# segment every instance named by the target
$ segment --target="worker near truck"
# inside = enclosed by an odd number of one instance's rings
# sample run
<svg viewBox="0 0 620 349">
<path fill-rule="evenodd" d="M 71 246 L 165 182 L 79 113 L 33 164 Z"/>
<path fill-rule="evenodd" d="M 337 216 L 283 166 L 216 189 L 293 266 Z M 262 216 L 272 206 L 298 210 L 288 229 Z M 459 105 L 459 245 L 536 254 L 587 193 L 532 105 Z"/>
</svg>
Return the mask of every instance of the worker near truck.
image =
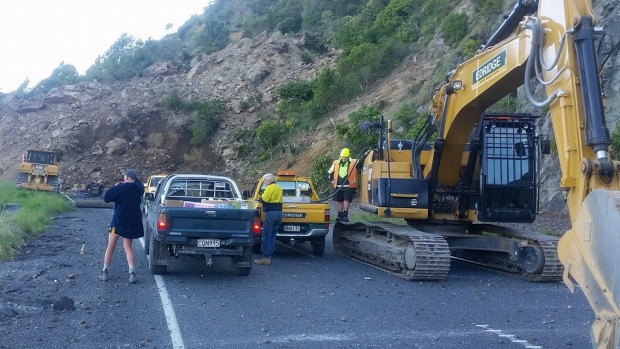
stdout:
<svg viewBox="0 0 620 349">
<path fill-rule="evenodd" d="M 343 148 L 340 153 L 340 158 L 333 161 L 332 166 L 328 169 L 329 179 L 333 187 L 336 191 L 333 199 L 337 204 L 338 216 L 335 221 L 349 222 L 348 214 L 349 208 L 356 191 L 359 166 L 357 159 L 350 158 L 350 150 L 347 148 Z"/>
<path fill-rule="evenodd" d="M 115 203 L 112 221 L 110 225 L 109 238 L 108 244 L 104 256 L 104 262 L 103 269 L 100 276 L 100 280 L 105 281 L 109 280 L 108 271 L 117 242 L 121 236 L 123 239 L 123 245 L 129 269 L 129 283 L 136 283 L 135 265 L 132 244 L 133 240 L 144 236 L 144 230 L 142 222 L 141 202 L 144 191 L 144 186 L 138 179 L 137 172 L 132 169 L 128 169 L 124 175 L 124 181 L 118 183 L 107 191 L 104 197 L 106 203 L 113 202 Z"/>
<path fill-rule="evenodd" d="M 282 221 L 283 216 L 282 212 L 283 200 L 283 190 L 275 181 L 275 177 L 272 173 L 268 173 L 262 176 L 266 187 L 259 200 L 262 204 L 262 209 L 265 214 L 263 225 L 263 231 L 261 239 L 262 249 L 262 257 L 254 261 L 255 264 L 262 265 L 270 265 L 272 256 L 275 249 L 277 232 Z"/>
</svg>

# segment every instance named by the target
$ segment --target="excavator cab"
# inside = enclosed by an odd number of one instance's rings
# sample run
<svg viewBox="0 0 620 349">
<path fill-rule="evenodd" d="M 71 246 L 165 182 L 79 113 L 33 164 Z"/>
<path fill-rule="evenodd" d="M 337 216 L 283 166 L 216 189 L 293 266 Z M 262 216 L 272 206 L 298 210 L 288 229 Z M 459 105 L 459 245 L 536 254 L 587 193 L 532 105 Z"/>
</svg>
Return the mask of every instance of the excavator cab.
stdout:
<svg viewBox="0 0 620 349">
<path fill-rule="evenodd" d="M 534 221 L 536 216 L 538 203 L 537 176 L 537 153 L 535 127 L 535 118 L 530 115 L 487 115 L 483 117 L 480 137 L 482 144 L 480 155 L 481 166 L 480 173 L 480 194 L 477 204 L 478 220 L 484 222 L 507 222 L 530 223 Z"/>
</svg>

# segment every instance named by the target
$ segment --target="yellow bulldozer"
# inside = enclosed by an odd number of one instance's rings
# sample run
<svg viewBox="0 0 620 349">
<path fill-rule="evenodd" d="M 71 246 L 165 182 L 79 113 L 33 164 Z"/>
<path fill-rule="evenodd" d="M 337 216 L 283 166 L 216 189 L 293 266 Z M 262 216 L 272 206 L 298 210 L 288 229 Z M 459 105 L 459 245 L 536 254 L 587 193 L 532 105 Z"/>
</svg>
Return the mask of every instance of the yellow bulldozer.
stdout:
<svg viewBox="0 0 620 349">
<path fill-rule="evenodd" d="M 60 191 L 59 170 L 56 154 L 52 151 L 34 150 L 28 150 L 23 156 L 18 168 L 18 172 L 16 182 L 17 188 L 22 189 L 58 192 Z"/>
</svg>

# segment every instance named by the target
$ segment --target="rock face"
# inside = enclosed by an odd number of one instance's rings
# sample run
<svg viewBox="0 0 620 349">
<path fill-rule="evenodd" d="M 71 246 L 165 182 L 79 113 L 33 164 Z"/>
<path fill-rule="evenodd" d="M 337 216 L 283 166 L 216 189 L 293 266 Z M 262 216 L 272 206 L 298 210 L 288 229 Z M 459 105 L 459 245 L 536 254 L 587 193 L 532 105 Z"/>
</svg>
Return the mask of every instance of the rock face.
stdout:
<svg viewBox="0 0 620 349">
<path fill-rule="evenodd" d="M 244 166 L 237 157 L 233 134 L 237 129 L 251 125 L 259 118 L 254 111 L 259 110 L 274 114 L 277 86 L 290 79 L 311 77 L 327 65 L 333 63 L 335 57 L 327 57 L 305 65 L 300 56 L 306 50 L 301 39 L 276 33 L 268 36 L 264 33 L 253 39 L 242 39 L 216 54 L 196 56 L 189 71 L 181 71 L 170 63 L 159 62 L 145 69 L 141 77 L 128 81 L 109 84 L 86 82 L 54 88 L 44 95 L 33 100 L 22 100 L 3 94 L 0 99 L 0 163 L 0 178 L 10 180 L 15 179 L 18 162 L 27 149 L 62 150 L 61 167 L 64 189 L 88 182 L 95 176 L 99 176 L 107 186 L 117 183 L 125 168 L 137 168 L 142 176 L 163 172 L 196 171 L 239 176 Z M 187 128 L 193 115 L 182 112 L 174 112 L 160 105 L 162 98 L 171 95 L 175 91 L 187 102 L 218 98 L 225 100 L 228 108 L 221 126 L 213 138 L 200 145 L 190 145 L 191 135 Z M 240 108 L 241 101 L 251 100 L 253 104 L 246 108 Z"/>
</svg>

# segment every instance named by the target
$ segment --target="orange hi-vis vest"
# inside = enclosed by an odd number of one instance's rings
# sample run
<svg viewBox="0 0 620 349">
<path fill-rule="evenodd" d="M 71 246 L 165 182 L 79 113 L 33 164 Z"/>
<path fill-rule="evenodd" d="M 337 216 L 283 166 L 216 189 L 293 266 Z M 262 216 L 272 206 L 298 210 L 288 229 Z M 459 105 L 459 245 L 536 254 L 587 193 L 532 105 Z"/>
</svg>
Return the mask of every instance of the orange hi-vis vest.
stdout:
<svg viewBox="0 0 620 349">
<path fill-rule="evenodd" d="M 343 185 L 338 184 L 339 175 L 340 171 L 340 159 L 336 159 L 338 160 L 334 160 L 333 165 L 334 170 L 333 173 L 333 182 L 334 180 L 333 188 L 337 188 L 339 186 L 353 188 L 357 188 L 357 166 L 356 168 L 357 159 L 349 159 L 347 172 L 349 175 L 347 182 L 346 180 Z M 343 179 L 347 176 L 345 173 L 344 177 L 340 177 Z"/>
</svg>

